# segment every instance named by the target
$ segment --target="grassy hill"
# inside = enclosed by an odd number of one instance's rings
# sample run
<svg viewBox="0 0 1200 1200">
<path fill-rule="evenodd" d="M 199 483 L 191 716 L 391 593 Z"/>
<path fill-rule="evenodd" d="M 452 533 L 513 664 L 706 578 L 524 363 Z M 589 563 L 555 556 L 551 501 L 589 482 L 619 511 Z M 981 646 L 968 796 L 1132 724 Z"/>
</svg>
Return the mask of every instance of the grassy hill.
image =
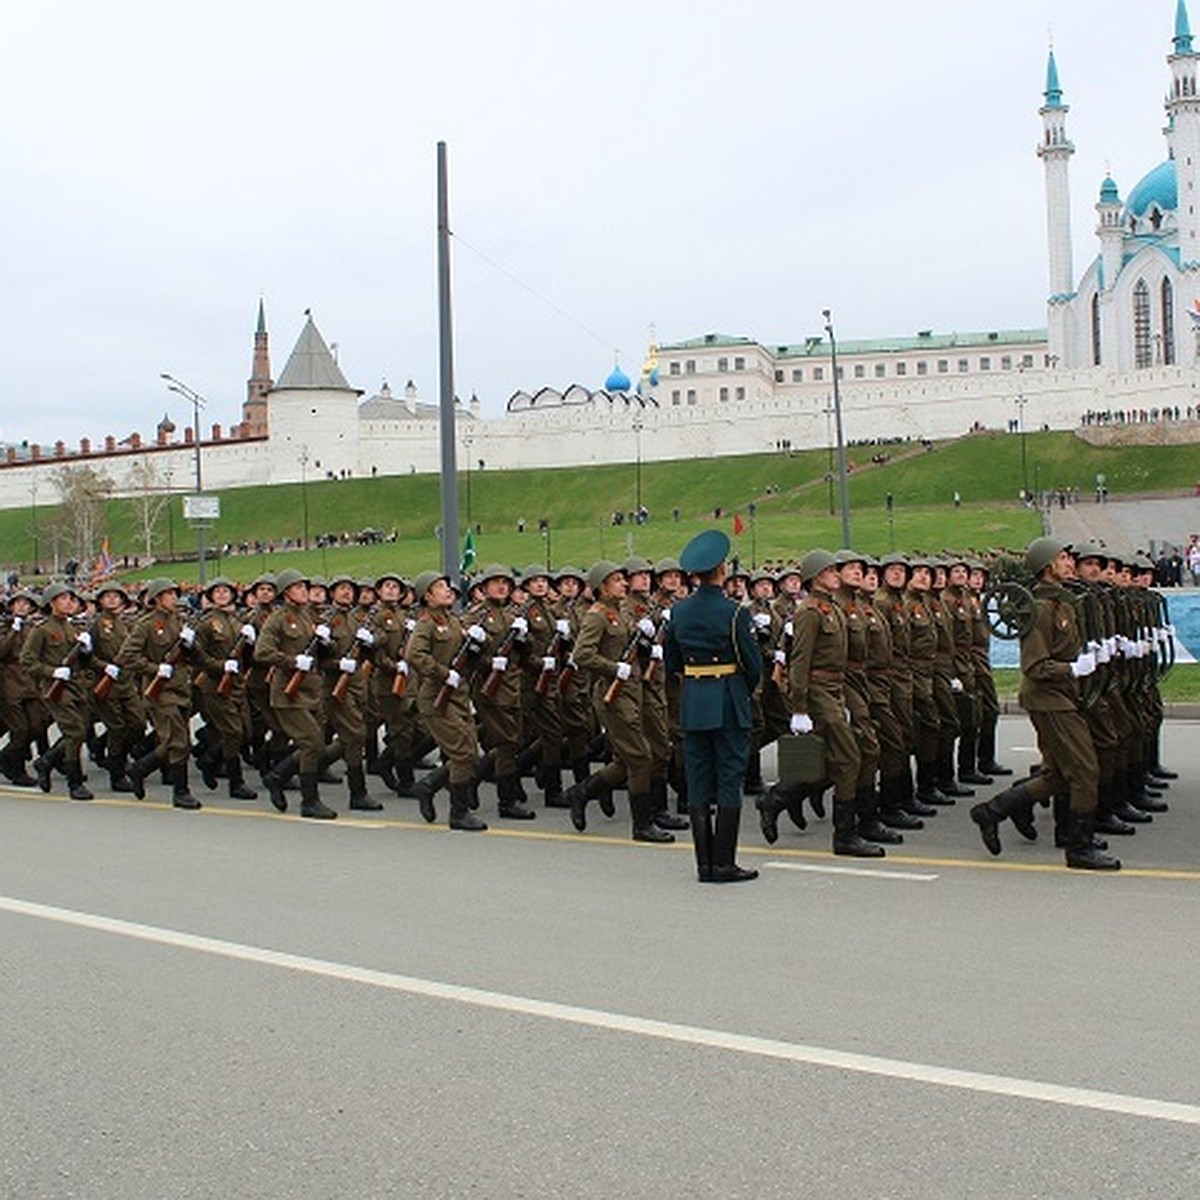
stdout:
<svg viewBox="0 0 1200 1200">
<path fill-rule="evenodd" d="M 586 564 L 598 557 L 676 553 L 691 534 L 713 522 L 716 508 L 727 530 L 736 511 L 748 527 L 736 542 L 744 559 L 791 557 L 814 545 L 836 546 L 841 542 L 840 517 L 829 517 L 828 452 L 822 451 L 641 464 L 641 495 L 652 517 L 646 526 L 612 526 L 612 513 L 634 509 L 637 482 L 634 464 L 530 471 L 465 471 L 460 476 L 460 513 L 481 527 L 476 549 L 480 561 L 541 562 Z M 222 517 L 209 542 L 273 544 L 274 552 L 236 557 L 221 569 L 241 578 L 288 564 L 323 573 L 339 570 L 368 575 L 386 567 L 414 572 L 438 561 L 439 479 L 429 474 L 230 490 L 221 494 Z M 1015 501 L 1022 485 L 1021 438 L 1016 434 L 978 434 L 924 450 L 918 443 L 848 448 L 854 544 L 863 549 L 1019 546 L 1040 531 L 1039 517 Z M 1078 488 L 1085 497 L 1093 494 L 1097 472 L 1105 473 L 1110 494 L 1192 488 L 1198 475 L 1195 446 L 1095 449 L 1067 433 L 1027 434 L 1026 463 L 1030 486 Z M 0 511 L 0 563 L 27 563 L 31 556 L 31 511 Z M 392 544 L 297 551 L 282 548 L 303 538 L 306 505 L 309 539 L 372 527 L 397 535 Z M 131 502 L 109 501 L 106 526 L 115 558 L 141 553 Z M 170 521 L 164 513 L 157 527 L 156 554 L 195 552 L 195 534 L 184 524 L 177 499 Z M 51 506 L 39 507 L 37 515 L 43 562 L 49 557 L 50 530 L 59 513 Z M 174 563 L 169 573 L 195 579 L 195 561 Z M 885 465 L 871 465 L 871 456 L 881 451 L 893 455 Z M 549 546 L 537 527 L 541 518 L 550 522 Z M 895 500 L 890 522 L 885 502 L 889 492 Z M 955 491 L 963 498 L 960 509 L 951 505 Z M 516 532 L 523 517 L 527 532 Z"/>
</svg>

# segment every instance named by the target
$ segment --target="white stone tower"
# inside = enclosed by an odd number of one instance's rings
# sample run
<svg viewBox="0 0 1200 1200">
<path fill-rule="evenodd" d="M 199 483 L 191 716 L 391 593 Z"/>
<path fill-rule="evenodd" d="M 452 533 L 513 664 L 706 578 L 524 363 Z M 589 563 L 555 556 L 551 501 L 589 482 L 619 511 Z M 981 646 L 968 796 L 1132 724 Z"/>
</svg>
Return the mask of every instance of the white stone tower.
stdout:
<svg viewBox="0 0 1200 1200">
<path fill-rule="evenodd" d="M 1069 303 L 1074 293 L 1070 215 L 1069 162 L 1075 150 L 1066 133 L 1066 116 L 1070 108 L 1063 104 L 1055 56 L 1052 48 L 1049 54 L 1044 104 L 1039 111 L 1043 121 L 1043 138 L 1037 152 L 1045 165 L 1049 265 L 1048 334 L 1050 357 L 1058 366 L 1068 367 L 1079 365 L 1070 360 L 1073 343 Z"/>
<path fill-rule="evenodd" d="M 1118 361 L 1118 324 L 1115 313 L 1114 292 L 1123 263 L 1124 243 L 1124 231 L 1121 218 L 1123 207 L 1115 181 L 1108 175 L 1103 182 L 1096 208 L 1098 216 L 1097 234 L 1101 247 L 1099 287 L 1094 303 L 1098 306 L 1098 313 L 1088 313 L 1089 335 L 1087 365 L 1113 364 Z"/>
<path fill-rule="evenodd" d="M 1200 58 L 1194 51 L 1186 0 L 1178 0 L 1174 39 L 1174 52 L 1167 58 L 1172 74 L 1171 90 L 1166 102 L 1171 150 L 1175 163 L 1178 202 L 1176 216 L 1178 230 L 1180 275 L 1177 302 L 1181 318 L 1183 309 L 1193 312 L 1200 295 L 1200 197 L 1197 193 L 1197 180 L 1200 176 L 1200 95 L 1197 90 L 1198 65 Z"/>
</svg>

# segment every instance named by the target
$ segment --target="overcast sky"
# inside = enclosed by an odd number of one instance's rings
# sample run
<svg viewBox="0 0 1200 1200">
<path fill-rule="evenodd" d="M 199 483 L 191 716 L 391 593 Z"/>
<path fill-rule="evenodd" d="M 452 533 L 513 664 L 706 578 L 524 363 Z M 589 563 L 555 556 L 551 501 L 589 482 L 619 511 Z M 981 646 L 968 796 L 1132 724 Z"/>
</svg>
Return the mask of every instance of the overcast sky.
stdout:
<svg viewBox="0 0 1200 1200">
<path fill-rule="evenodd" d="M 352 384 L 369 392 L 413 378 L 423 398 L 436 399 L 435 143 L 450 144 L 457 390 L 497 414 L 515 389 L 603 383 L 617 350 L 635 378 L 652 323 L 661 343 L 719 330 L 781 344 L 818 332 L 827 305 L 843 338 L 1044 326 L 1046 284 L 1043 168 L 1034 155 L 1049 39 L 1053 36 L 1070 117 L 1076 278 L 1094 253 L 1095 198 L 1109 163 L 1123 195 L 1166 154 L 1161 132 L 1176 0 L 853 0 L 849 3 L 769 0 L 506 0 L 340 0 L 204 0 L 3 0 L 0 16 L 0 437 L 45 441 L 150 430 L 166 408 L 181 425 L 190 417 L 158 377 L 170 371 L 209 398 L 205 422 L 239 420 L 259 296 L 264 297 L 277 377 L 310 309 Z"/>
</svg>

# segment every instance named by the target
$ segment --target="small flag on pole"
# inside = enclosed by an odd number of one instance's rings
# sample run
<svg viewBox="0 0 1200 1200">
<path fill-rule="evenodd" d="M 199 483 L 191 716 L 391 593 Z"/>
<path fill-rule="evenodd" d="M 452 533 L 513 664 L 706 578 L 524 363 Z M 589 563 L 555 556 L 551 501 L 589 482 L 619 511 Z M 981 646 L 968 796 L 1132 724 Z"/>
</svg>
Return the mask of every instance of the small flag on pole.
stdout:
<svg viewBox="0 0 1200 1200">
<path fill-rule="evenodd" d="M 474 567 L 476 560 L 476 551 L 473 530 L 468 529 L 464 539 L 460 570 L 461 574 L 467 574 Z"/>
<path fill-rule="evenodd" d="M 735 513 L 733 519 L 733 532 L 735 536 L 741 535 L 745 530 L 745 525 L 741 518 L 740 514 Z"/>
</svg>

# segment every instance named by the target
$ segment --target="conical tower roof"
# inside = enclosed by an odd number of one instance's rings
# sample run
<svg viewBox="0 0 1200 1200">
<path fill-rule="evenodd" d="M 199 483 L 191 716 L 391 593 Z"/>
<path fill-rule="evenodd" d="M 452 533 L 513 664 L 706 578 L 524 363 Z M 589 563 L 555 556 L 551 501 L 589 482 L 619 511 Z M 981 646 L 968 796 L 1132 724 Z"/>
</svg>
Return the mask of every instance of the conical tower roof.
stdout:
<svg viewBox="0 0 1200 1200">
<path fill-rule="evenodd" d="M 315 325 L 310 311 L 306 311 L 306 322 L 298 340 L 273 390 L 312 389 L 356 391 L 349 384 Z"/>
</svg>

